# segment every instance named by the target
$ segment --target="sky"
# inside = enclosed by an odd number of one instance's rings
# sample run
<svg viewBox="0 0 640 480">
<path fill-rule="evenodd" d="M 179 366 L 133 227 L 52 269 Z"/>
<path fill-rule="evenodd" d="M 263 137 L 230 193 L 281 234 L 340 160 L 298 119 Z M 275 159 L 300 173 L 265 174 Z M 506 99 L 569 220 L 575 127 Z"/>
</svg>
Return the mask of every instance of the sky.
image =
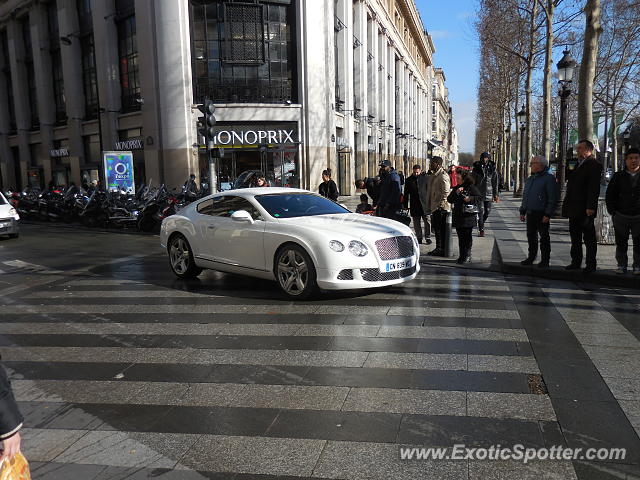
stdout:
<svg viewBox="0 0 640 480">
<path fill-rule="evenodd" d="M 426 28 L 432 37 L 436 50 L 434 61 L 435 66 L 443 68 L 445 74 L 456 127 L 459 135 L 459 151 L 473 153 L 475 141 L 475 126 L 476 118 L 479 54 L 477 37 L 473 28 L 473 23 L 477 6 L 477 0 L 415 0 Z"/>
</svg>

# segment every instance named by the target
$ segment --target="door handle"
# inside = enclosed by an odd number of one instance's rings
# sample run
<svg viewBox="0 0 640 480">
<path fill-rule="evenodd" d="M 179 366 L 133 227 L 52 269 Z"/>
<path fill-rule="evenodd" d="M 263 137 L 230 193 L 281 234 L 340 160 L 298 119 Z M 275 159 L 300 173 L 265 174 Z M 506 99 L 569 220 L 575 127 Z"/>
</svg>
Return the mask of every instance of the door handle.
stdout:
<svg viewBox="0 0 640 480">
<path fill-rule="evenodd" d="M 211 230 L 212 230 L 216 228 L 216 226 L 215 226 L 210 225 L 206 227 Z"/>
</svg>

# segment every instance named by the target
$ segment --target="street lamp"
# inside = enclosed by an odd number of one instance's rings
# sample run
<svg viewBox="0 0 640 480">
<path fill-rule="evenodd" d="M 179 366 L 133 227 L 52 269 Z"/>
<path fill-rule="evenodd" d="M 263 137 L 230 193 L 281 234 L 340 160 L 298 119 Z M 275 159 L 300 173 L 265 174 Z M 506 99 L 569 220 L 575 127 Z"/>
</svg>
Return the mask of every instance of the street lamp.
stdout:
<svg viewBox="0 0 640 480">
<path fill-rule="evenodd" d="M 524 105 L 521 110 L 517 114 L 518 119 L 520 126 L 520 153 L 519 151 L 520 162 L 518 166 L 517 166 L 519 174 L 519 179 L 517 191 L 514 192 L 514 197 L 518 197 L 522 196 L 525 181 L 526 169 L 525 164 L 526 160 L 524 157 L 526 152 L 524 143 L 525 141 L 526 123 L 525 125 L 526 117 L 526 110 Z"/>
<path fill-rule="evenodd" d="M 566 156 L 567 151 L 566 147 L 567 139 L 567 122 L 568 104 L 567 100 L 571 92 L 570 86 L 572 82 L 575 69 L 577 65 L 575 61 L 571 56 L 569 50 L 565 49 L 562 58 L 557 64 L 560 89 L 559 94 L 561 102 L 560 111 L 559 154 L 557 174 L 557 181 L 559 189 L 559 199 L 556 211 L 556 216 L 560 216 L 564 199 L 566 192 L 566 165 L 567 161 Z"/>
<path fill-rule="evenodd" d="M 626 155 L 628 151 L 630 146 L 631 126 L 630 126 L 623 132 L 624 150 L 624 156 L 619 162 L 620 165 L 624 165 L 624 158 Z M 623 170 L 623 167 L 619 166 L 618 165 L 618 170 Z"/>
</svg>

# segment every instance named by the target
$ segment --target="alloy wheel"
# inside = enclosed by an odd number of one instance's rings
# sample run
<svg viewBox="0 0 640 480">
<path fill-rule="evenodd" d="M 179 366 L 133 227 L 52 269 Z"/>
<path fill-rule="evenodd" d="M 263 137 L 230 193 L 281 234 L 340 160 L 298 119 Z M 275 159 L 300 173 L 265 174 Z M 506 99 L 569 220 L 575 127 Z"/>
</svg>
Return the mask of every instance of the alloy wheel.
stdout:
<svg viewBox="0 0 640 480">
<path fill-rule="evenodd" d="M 183 238 L 179 237 L 172 242 L 170 249 L 170 257 L 171 265 L 175 272 L 180 275 L 186 274 L 189 268 L 189 248 L 186 242 Z"/>
<path fill-rule="evenodd" d="M 298 251 L 291 249 L 287 249 L 279 258 L 277 268 L 278 276 L 278 280 L 281 286 L 286 293 L 293 296 L 299 295 L 305 292 L 305 289 L 309 281 L 309 268 L 303 256 Z"/>
</svg>

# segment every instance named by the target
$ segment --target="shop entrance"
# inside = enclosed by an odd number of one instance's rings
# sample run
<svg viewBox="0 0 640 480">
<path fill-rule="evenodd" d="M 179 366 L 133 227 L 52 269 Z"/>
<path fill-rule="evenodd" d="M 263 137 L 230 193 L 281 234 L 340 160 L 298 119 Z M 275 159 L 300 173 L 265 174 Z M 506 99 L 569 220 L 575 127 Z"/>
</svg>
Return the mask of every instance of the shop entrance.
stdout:
<svg viewBox="0 0 640 480">
<path fill-rule="evenodd" d="M 248 178 L 247 172 L 262 172 L 271 186 L 299 187 L 299 173 L 297 167 L 297 149 L 222 149 L 221 156 L 217 161 L 218 189 L 222 191 L 234 188 L 240 188 L 250 186 L 244 184 L 244 179 Z"/>
</svg>

